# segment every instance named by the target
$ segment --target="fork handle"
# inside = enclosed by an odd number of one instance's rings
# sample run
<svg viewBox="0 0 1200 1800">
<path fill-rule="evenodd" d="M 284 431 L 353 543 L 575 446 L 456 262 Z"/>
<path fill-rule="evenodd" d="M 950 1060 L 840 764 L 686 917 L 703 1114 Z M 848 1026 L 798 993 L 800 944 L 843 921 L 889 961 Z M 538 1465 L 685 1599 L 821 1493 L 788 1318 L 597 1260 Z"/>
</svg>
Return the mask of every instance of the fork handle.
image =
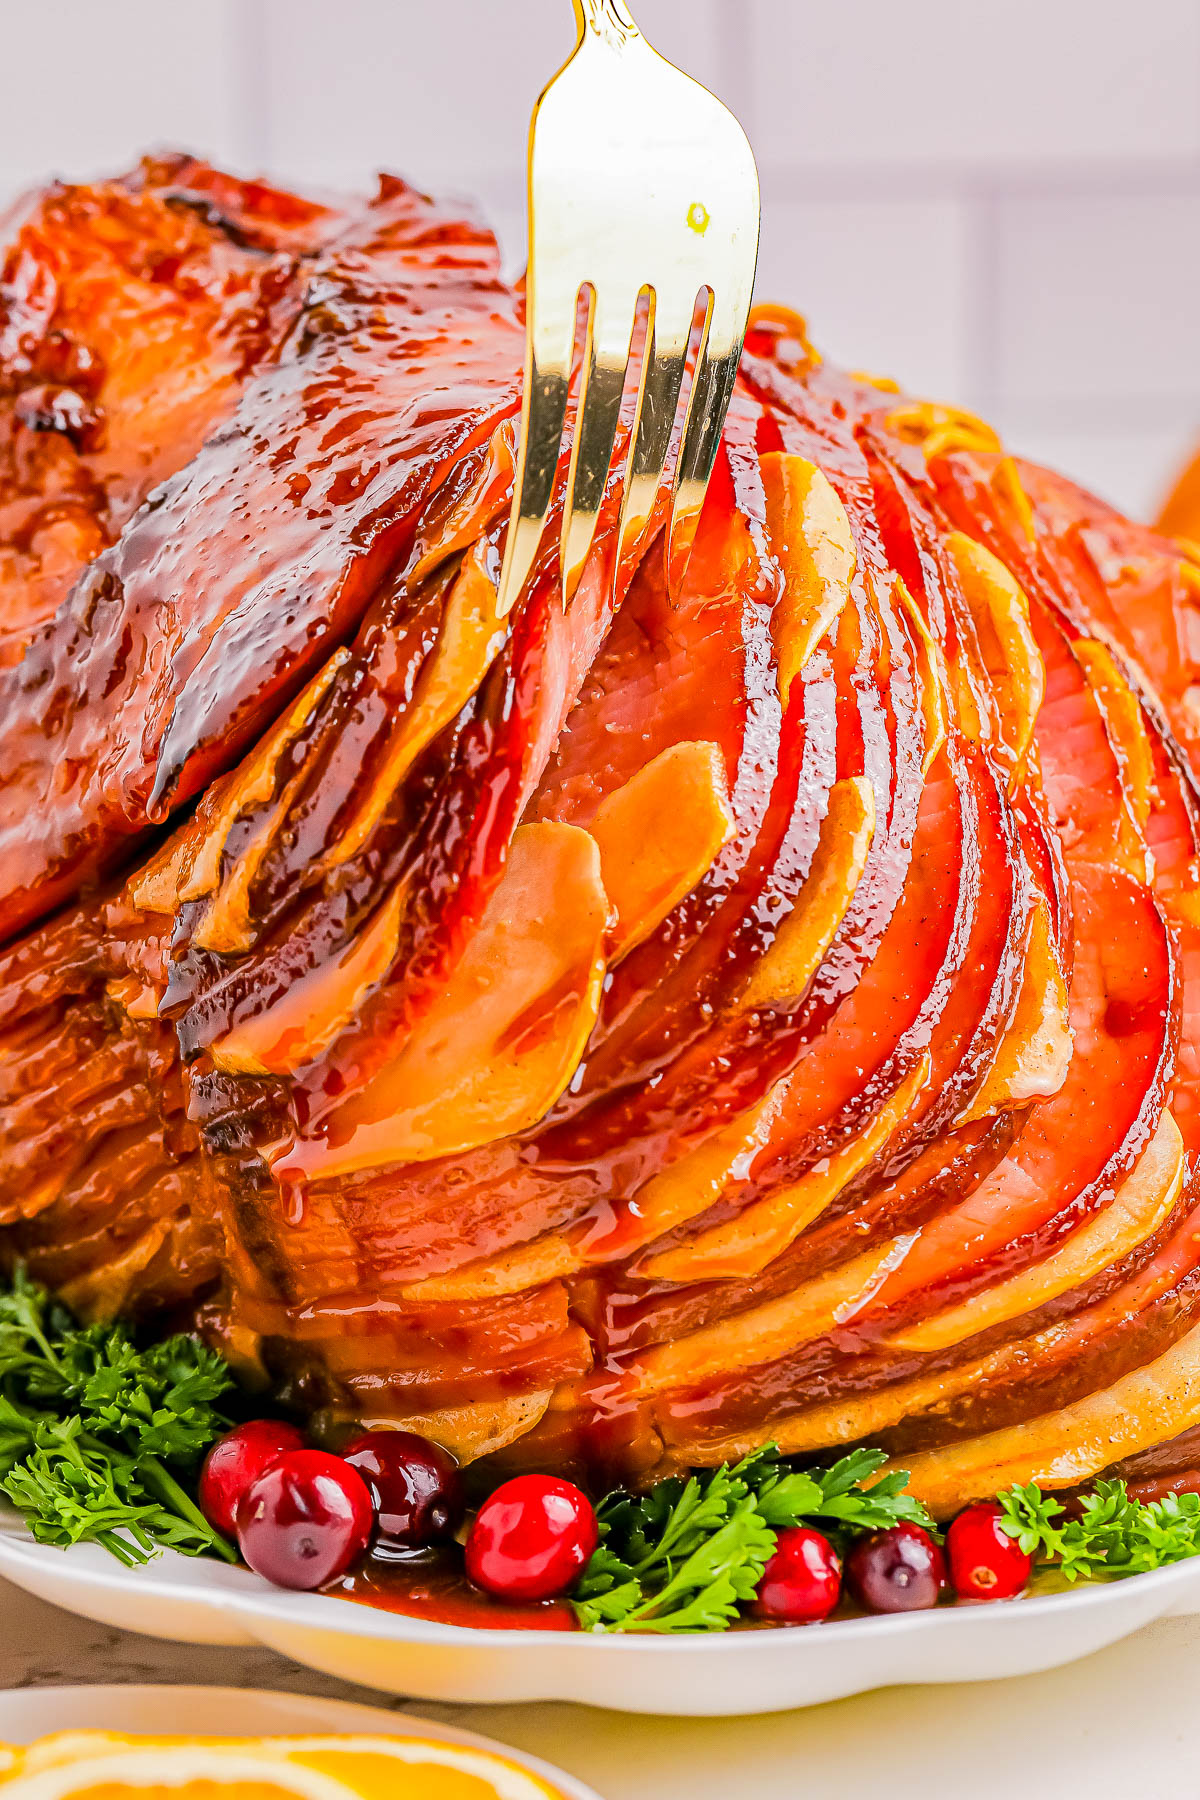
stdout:
<svg viewBox="0 0 1200 1800">
<path fill-rule="evenodd" d="M 623 0 L 573 0 L 577 21 L 581 36 L 592 34 L 618 47 L 632 38 L 640 35 L 635 21 Z"/>
</svg>

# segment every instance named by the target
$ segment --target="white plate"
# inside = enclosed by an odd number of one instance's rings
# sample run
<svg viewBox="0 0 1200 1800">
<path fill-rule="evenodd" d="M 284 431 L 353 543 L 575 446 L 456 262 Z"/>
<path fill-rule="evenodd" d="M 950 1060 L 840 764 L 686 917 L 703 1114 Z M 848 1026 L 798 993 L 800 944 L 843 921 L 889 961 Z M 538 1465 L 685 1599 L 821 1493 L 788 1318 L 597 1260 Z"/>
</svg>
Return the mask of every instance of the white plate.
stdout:
<svg viewBox="0 0 1200 1800">
<path fill-rule="evenodd" d="M 248 1571 L 166 1553 L 144 1568 L 128 1571 L 99 1546 L 81 1545 L 67 1551 L 39 1545 L 12 1519 L 0 1522 L 0 1575 L 49 1602 L 100 1623 L 181 1642 L 266 1645 L 302 1664 L 359 1685 L 425 1700 L 485 1703 L 569 1700 L 631 1712 L 702 1716 L 751 1714 L 820 1703 L 886 1685 L 992 1679 L 1041 1671 L 1102 1649 L 1161 1616 L 1200 1612 L 1200 1559 L 1133 1579 L 993 1606 L 960 1606 L 907 1615 L 858 1619 L 795 1630 L 776 1629 L 687 1637 L 619 1636 L 464 1628 L 405 1617 L 341 1599 L 281 1591 Z"/>
<path fill-rule="evenodd" d="M 539 1774 L 568 1800 L 600 1800 L 592 1789 L 541 1760 L 477 1734 L 403 1714 L 346 1702 L 270 1691 L 196 1686 L 96 1686 L 19 1689 L 0 1693 L 0 1742 L 25 1745 L 46 1734 L 64 1730 L 96 1729 L 146 1735 L 233 1736 L 354 1734 L 399 1735 L 412 1733 L 430 1739 L 497 1752 Z"/>
</svg>

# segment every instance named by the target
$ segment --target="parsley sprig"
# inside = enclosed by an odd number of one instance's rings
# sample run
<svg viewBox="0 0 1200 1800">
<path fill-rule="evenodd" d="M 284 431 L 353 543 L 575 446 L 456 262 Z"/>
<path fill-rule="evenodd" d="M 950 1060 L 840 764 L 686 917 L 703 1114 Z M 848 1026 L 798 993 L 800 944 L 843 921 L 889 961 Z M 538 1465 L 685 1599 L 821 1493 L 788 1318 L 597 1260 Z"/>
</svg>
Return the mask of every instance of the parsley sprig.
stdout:
<svg viewBox="0 0 1200 1800">
<path fill-rule="evenodd" d="M 797 1469 L 770 1445 L 737 1463 L 689 1477 L 662 1480 L 645 1495 L 611 1494 L 597 1506 L 601 1540 L 572 1596 L 581 1628 L 599 1632 L 689 1632 L 726 1630 L 753 1596 L 782 1529 L 817 1522 L 834 1538 L 887 1527 L 907 1520 L 928 1527 L 932 1524 L 920 1502 L 905 1492 L 906 1474 L 898 1470 L 866 1486 L 887 1458 L 882 1451 L 856 1450 L 827 1469 Z"/>
<path fill-rule="evenodd" d="M 1013 1487 L 999 1495 L 1001 1526 L 1036 1563 L 1039 1570 L 1050 1570 L 1070 1584 L 1082 1579 L 1116 1579 L 1161 1568 L 1200 1553 L 1200 1494 L 1169 1495 L 1155 1502 L 1142 1502 L 1130 1497 L 1122 1480 L 1100 1480 L 1093 1491 L 1081 1497 L 1077 1516 L 1034 1484 Z"/>
<path fill-rule="evenodd" d="M 231 1423 L 218 1404 L 235 1383 L 222 1358 L 191 1336 L 179 1335 L 142 1347 L 122 1324 L 81 1325 L 18 1269 L 0 1299 L 0 1489 L 20 1511 L 35 1538 L 50 1545 L 99 1542 L 130 1567 L 147 1561 L 165 1547 L 237 1561 L 236 1551 L 206 1520 L 191 1495 L 203 1454 Z M 803 1523 L 818 1526 L 843 1551 L 857 1535 L 909 1521 L 933 1529 L 903 1470 L 878 1475 L 887 1458 L 881 1450 L 857 1449 L 828 1468 L 799 1468 L 770 1444 L 734 1465 L 660 1482 L 644 1495 L 612 1492 L 597 1507 L 601 1540 L 573 1592 L 580 1627 L 597 1632 L 683 1633 L 726 1630 L 753 1598 L 780 1531 Z M 1148 1503 L 1131 1498 L 1123 1482 L 1100 1480 L 1069 1509 L 1032 1483 L 999 1494 L 1000 1524 L 1034 1560 L 1037 1572 L 1068 1583 L 1141 1574 L 1200 1554 L 1200 1495 L 1187 1493 Z"/>
<path fill-rule="evenodd" d="M 141 1349 L 121 1324 L 80 1325 L 18 1269 L 9 1290 L 0 1295 L 0 1488 L 20 1511 L 37 1541 L 64 1546 L 84 1541 L 99 1542 L 130 1567 L 145 1562 L 165 1545 L 192 1555 L 212 1552 L 236 1562 L 236 1552 L 208 1523 L 188 1492 L 203 1453 L 230 1423 L 215 1404 L 235 1384 L 223 1359 L 192 1337 L 175 1336 Z"/>
</svg>

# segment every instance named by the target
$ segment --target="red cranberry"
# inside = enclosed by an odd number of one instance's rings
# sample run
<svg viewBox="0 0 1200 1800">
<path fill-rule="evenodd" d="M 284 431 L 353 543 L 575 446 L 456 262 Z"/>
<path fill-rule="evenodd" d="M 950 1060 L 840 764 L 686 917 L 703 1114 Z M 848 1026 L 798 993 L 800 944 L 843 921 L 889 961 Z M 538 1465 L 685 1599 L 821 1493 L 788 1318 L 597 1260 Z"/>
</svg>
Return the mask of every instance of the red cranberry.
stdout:
<svg viewBox="0 0 1200 1800">
<path fill-rule="evenodd" d="M 564 1594 L 589 1559 L 599 1539 L 593 1506 L 578 1488 L 561 1478 L 532 1474 L 514 1478 L 501 1485 L 481 1506 L 465 1545 L 467 1575 L 478 1586 L 495 1595 L 514 1601 L 533 1601 Z"/>
<path fill-rule="evenodd" d="M 370 1496 L 362 1477 L 340 1458 L 316 1449 L 300 1449 L 289 1453 L 263 1473 L 243 1497 L 237 1515 L 237 1536 L 242 1555 L 251 1568 L 279 1586 L 312 1590 L 345 1571 L 368 1547 L 373 1521 Z"/>
<path fill-rule="evenodd" d="M 752 1609 L 758 1616 L 793 1623 L 810 1623 L 826 1618 L 839 1601 L 841 1586 L 841 1563 L 831 1544 L 822 1534 L 809 1528 L 797 1527 L 779 1532 L 776 1549 L 767 1563 Z"/>
<path fill-rule="evenodd" d="M 453 1536 L 463 1516 L 464 1504 L 458 1465 L 448 1452 L 416 1433 L 401 1430 L 366 1432 L 343 1450 L 343 1459 L 360 1473 L 372 1497 L 379 1532 L 384 1539 L 407 1548 L 418 1548 Z"/>
<path fill-rule="evenodd" d="M 948 1529 L 946 1547 L 953 1586 L 961 1599 L 994 1600 L 1012 1598 L 1026 1586 L 1032 1567 L 1032 1559 L 999 1524 L 1001 1509 L 994 1502 L 972 1506 L 956 1517 Z"/>
<path fill-rule="evenodd" d="M 857 1601 L 874 1612 L 899 1612 L 934 1607 L 947 1582 L 944 1555 L 927 1531 L 912 1523 L 902 1523 L 857 1540 L 846 1558 L 846 1581 Z"/>
<path fill-rule="evenodd" d="M 296 1427 L 279 1421 L 255 1420 L 240 1425 L 219 1439 L 209 1452 L 202 1469 L 198 1486 L 199 1504 L 210 1524 L 219 1532 L 230 1538 L 235 1537 L 237 1508 L 243 1496 L 258 1477 L 288 1452 L 304 1447 L 304 1437 Z"/>
</svg>

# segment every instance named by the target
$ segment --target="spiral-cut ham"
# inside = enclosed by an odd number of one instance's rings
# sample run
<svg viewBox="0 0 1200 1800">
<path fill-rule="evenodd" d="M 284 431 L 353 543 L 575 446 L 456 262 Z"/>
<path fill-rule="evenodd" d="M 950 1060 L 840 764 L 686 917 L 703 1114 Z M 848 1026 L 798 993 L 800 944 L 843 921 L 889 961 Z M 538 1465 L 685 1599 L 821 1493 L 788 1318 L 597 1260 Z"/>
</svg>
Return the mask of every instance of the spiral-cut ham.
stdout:
<svg viewBox="0 0 1200 1800">
<path fill-rule="evenodd" d="M 187 1317 L 332 1437 L 350 1421 L 404 1422 L 496 1470 L 540 1465 L 625 1481 L 737 1455 L 769 1439 L 798 1454 L 880 1443 L 942 1513 L 1014 1479 L 1069 1486 L 1119 1462 L 1151 1472 L 1200 1420 L 1200 561 L 1049 473 L 1014 461 L 981 421 L 823 365 L 794 313 L 756 314 L 686 581 L 665 580 L 659 512 L 617 567 L 615 476 L 583 581 L 564 600 L 549 543 L 514 613 L 498 619 L 495 589 L 511 492 L 523 316 L 483 229 L 390 179 L 359 205 L 302 199 L 174 157 L 114 182 L 38 195 L 13 219 L 0 299 L 0 1119 L 2 1245 L 82 1312 Z"/>
</svg>

